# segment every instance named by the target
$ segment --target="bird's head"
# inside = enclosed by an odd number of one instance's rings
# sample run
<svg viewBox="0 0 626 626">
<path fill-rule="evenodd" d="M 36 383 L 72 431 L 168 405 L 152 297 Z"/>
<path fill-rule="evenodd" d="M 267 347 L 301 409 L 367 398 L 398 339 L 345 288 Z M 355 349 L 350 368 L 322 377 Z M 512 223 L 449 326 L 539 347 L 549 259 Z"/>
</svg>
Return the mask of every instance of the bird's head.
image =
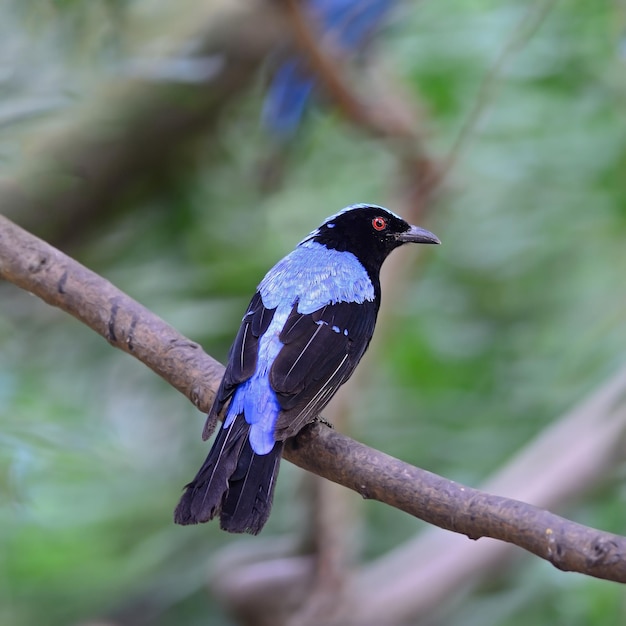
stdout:
<svg viewBox="0 0 626 626">
<path fill-rule="evenodd" d="M 392 250 L 406 243 L 440 244 L 440 240 L 432 233 L 422 228 L 411 225 L 394 213 L 378 205 L 358 204 L 348 207 L 328 218 L 302 242 L 315 241 L 331 249 L 350 252 L 355 255 L 368 270 L 377 272 L 385 259 Z"/>
</svg>

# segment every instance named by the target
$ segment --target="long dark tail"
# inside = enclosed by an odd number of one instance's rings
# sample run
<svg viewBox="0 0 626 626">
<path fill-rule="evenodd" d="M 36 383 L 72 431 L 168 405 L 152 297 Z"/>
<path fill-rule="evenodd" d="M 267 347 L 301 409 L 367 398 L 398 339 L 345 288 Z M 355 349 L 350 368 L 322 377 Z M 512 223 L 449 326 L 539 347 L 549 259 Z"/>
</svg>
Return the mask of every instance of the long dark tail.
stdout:
<svg viewBox="0 0 626 626">
<path fill-rule="evenodd" d="M 220 429 L 207 458 L 195 478 L 185 487 L 185 491 L 174 513 L 174 522 L 183 525 L 195 524 L 208 521 L 219 515 L 221 528 L 229 532 L 258 534 L 268 519 L 272 504 L 273 493 L 284 443 L 276 442 L 272 450 L 266 455 L 258 455 L 252 450 L 248 438 L 249 426 L 240 414 L 227 429 Z"/>
</svg>

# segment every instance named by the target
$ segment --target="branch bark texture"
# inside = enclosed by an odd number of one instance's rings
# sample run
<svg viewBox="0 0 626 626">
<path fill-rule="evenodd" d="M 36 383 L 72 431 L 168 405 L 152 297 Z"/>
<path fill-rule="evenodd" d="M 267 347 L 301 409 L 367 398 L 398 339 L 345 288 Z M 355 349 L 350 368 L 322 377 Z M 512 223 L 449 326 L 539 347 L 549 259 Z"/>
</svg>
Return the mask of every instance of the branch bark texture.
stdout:
<svg viewBox="0 0 626 626">
<path fill-rule="evenodd" d="M 132 355 L 149 367 L 187 397 L 201 410 L 207 412 L 211 405 L 215 388 L 223 373 L 223 366 L 204 352 L 198 344 L 188 339 L 140 304 L 122 292 L 105 279 L 86 268 L 58 250 L 17 226 L 5 217 L 0 216 L 0 277 L 34 294 L 50 305 L 57 307 L 78 319 L 103 337 L 112 345 Z"/>
<path fill-rule="evenodd" d="M 286 445 L 285 457 L 296 465 L 356 491 L 366 498 L 372 498 L 400 509 L 425 521 L 472 538 L 489 537 L 512 543 L 549 561 L 559 568 L 626 583 L 626 538 L 580 525 L 528 504 L 478 491 L 420 469 L 357 442 L 319 424 L 313 424 Z M 136 357 L 191 400 L 200 410 L 207 411 L 224 368 L 204 352 L 198 344 L 188 339 L 104 279 L 43 241 L 25 231 L 0 215 L 0 278 L 13 283 L 77 318 L 118 348 Z"/>
</svg>

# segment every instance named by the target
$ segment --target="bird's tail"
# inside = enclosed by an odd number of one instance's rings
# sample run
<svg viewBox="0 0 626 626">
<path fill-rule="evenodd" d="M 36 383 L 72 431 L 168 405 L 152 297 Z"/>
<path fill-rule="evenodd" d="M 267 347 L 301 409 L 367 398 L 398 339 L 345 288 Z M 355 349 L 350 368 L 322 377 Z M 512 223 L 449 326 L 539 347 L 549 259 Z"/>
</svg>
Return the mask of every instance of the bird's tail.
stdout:
<svg viewBox="0 0 626 626">
<path fill-rule="evenodd" d="M 252 450 L 248 437 L 249 427 L 243 415 L 239 415 L 228 428 L 220 429 L 207 458 L 195 478 L 187 485 L 174 514 L 175 522 L 182 525 L 195 524 L 208 521 L 219 515 L 221 528 L 229 532 L 258 534 L 269 517 L 272 504 L 273 492 L 284 444 L 278 441 L 267 455 L 258 455 Z"/>
</svg>

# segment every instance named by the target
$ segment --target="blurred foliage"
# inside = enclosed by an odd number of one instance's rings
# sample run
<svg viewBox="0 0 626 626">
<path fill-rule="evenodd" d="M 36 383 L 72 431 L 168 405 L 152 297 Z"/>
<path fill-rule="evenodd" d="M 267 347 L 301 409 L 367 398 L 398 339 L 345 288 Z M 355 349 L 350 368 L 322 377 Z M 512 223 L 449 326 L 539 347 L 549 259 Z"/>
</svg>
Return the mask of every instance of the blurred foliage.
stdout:
<svg viewBox="0 0 626 626">
<path fill-rule="evenodd" d="M 446 245 L 426 253 L 400 301 L 382 303 L 392 322 L 377 339 L 370 384 L 360 390 L 353 434 L 370 445 L 448 477 L 475 485 L 623 364 L 626 339 L 626 204 L 625 13 L 621 5 L 580 0 L 551 4 L 453 0 L 447 3 L 404 3 L 385 36 L 384 51 L 405 84 L 427 107 L 431 146 L 442 158 L 449 153 L 481 95 L 480 84 L 518 32 L 528 10 L 550 9 L 524 41 L 500 63 L 472 132 L 468 134 L 429 224 Z M 170 517 L 182 487 L 207 451 L 199 437 L 203 416 L 164 382 L 73 320 L 10 286 L 2 285 L 0 303 L 0 623 L 12 626 L 72 624 L 104 615 L 161 626 L 229 623 L 203 591 L 212 553 L 230 542 L 256 541 L 227 536 L 214 524 L 196 528 L 174 528 Z M 362 135 L 326 110 L 312 113 L 290 148 L 283 184 L 269 195 L 259 186 L 263 160 L 273 144 L 258 124 L 264 93 L 255 88 L 223 121 L 218 137 L 205 140 L 164 180 L 84 237 L 67 252 L 103 275 L 223 360 L 252 290 L 267 269 L 325 217 L 351 202 L 369 201 L 387 205 L 394 196 L 395 157 L 383 144 Z M 34 139 L 89 102 L 102 86 L 161 49 L 173 12 L 171 3 L 149 0 L 21 2 L 6 0 L 0 7 L 0 162 L 7 171 L 27 158 Z M 618 585 L 558 572 L 546 563 L 524 556 L 523 564 L 448 611 L 445 624 L 619 625 L 626 620 L 623 591 Z M 600 490 L 563 512 L 580 522 L 623 534 L 626 530 L 624 470 L 619 468 Z M 380 554 L 416 531 L 420 522 L 378 503 L 363 504 L 365 556 Z M 274 512 L 264 536 L 296 533 L 303 514 L 298 497 L 299 471 L 284 463 Z"/>
</svg>

